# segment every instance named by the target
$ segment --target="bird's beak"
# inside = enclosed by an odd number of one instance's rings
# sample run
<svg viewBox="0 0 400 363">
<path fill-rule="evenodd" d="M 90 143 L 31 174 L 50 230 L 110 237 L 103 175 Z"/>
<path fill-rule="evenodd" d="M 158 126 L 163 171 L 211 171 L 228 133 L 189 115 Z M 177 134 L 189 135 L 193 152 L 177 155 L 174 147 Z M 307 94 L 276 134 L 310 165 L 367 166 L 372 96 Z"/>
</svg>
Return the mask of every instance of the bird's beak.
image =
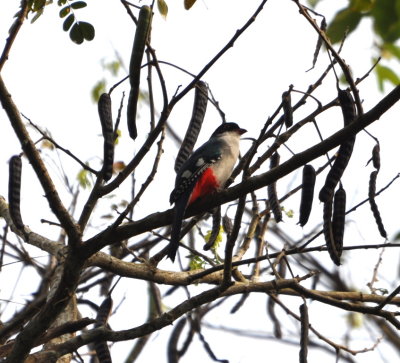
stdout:
<svg viewBox="0 0 400 363">
<path fill-rule="evenodd" d="M 241 135 L 247 132 L 247 130 L 240 128 L 238 131 L 239 135 Z"/>
</svg>

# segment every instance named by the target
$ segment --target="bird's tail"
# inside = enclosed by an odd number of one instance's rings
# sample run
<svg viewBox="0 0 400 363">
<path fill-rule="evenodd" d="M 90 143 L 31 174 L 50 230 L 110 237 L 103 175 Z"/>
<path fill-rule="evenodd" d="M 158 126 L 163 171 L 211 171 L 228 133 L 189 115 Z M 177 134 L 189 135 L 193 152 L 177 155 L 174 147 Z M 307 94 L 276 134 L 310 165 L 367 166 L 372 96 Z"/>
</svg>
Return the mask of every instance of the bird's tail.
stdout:
<svg viewBox="0 0 400 363">
<path fill-rule="evenodd" d="M 189 197 L 188 195 L 186 198 L 183 195 L 179 200 L 175 202 L 174 214 L 171 233 L 170 242 L 168 251 L 167 256 L 174 262 L 175 258 L 179 245 L 182 223 L 186 208 Z"/>
</svg>

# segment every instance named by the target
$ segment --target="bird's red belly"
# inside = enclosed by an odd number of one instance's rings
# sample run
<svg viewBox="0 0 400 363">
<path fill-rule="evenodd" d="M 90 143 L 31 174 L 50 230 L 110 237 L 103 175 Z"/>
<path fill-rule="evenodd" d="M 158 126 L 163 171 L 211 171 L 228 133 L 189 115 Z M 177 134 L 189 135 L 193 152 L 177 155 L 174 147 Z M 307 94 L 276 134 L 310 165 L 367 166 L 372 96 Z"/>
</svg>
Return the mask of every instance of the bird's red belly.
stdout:
<svg viewBox="0 0 400 363">
<path fill-rule="evenodd" d="M 189 200 L 189 204 L 193 203 L 196 200 L 201 197 L 209 194 L 215 191 L 219 186 L 213 173 L 210 167 L 204 171 L 204 172 L 199 179 L 194 188 Z"/>
</svg>

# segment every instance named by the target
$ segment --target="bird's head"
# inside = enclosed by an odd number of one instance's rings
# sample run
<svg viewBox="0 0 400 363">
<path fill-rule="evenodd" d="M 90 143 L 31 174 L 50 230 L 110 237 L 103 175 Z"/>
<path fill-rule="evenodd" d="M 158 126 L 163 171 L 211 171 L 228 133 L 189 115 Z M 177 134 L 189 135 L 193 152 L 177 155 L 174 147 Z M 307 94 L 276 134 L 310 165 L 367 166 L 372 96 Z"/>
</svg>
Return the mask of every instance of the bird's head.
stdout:
<svg viewBox="0 0 400 363">
<path fill-rule="evenodd" d="M 227 122 L 222 124 L 216 129 L 212 135 L 212 137 L 215 137 L 222 136 L 223 134 L 232 133 L 236 134 L 235 133 L 239 136 L 247 132 L 247 130 L 241 128 L 235 123 L 231 122 Z"/>
</svg>

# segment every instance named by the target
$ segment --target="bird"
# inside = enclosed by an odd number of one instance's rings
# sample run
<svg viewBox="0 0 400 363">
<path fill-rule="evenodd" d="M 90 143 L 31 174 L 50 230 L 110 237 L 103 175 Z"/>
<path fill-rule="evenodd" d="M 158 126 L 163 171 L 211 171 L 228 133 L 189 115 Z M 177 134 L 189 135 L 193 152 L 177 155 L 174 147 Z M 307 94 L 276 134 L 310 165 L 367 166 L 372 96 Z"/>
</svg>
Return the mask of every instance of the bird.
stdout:
<svg viewBox="0 0 400 363">
<path fill-rule="evenodd" d="M 170 203 L 174 205 L 174 213 L 170 241 L 168 248 L 167 257 L 174 261 L 178 249 L 183 218 L 187 207 L 200 198 L 219 191 L 223 189 L 233 170 L 239 155 L 239 142 L 240 138 L 247 130 L 240 128 L 235 122 L 227 122 L 220 125 L 212 134 L 209 140 L 192 153 L 188 159 L 183 164 L 177 174 L 174 188 L 170 195 Z"/>
</svg>

